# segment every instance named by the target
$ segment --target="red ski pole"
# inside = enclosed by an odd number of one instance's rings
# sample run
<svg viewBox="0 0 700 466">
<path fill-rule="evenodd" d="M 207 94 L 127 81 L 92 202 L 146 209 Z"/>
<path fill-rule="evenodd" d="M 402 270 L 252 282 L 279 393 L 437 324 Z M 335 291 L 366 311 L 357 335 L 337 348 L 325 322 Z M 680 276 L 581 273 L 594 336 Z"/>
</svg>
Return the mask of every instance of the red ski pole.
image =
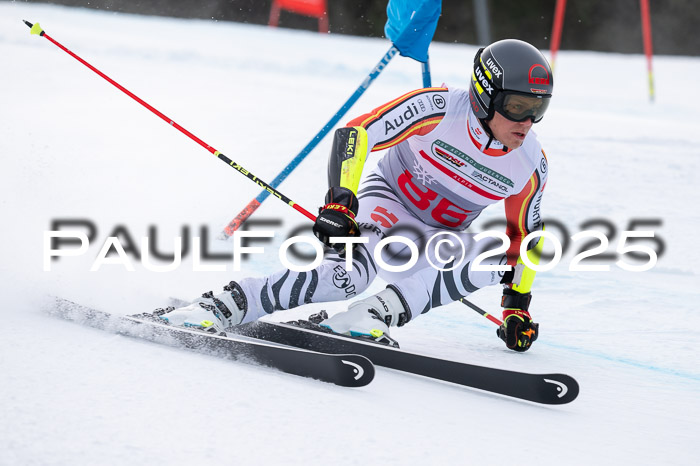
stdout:
<svg viewBox="0 0 700 466">
<path fill-rule="evenodd" d="M 317 218 L 305 209 L 262 180 L 258 178 L 242 166 L 233 161 L 217 150 L 209 145 L 149 104 L 112 79 L 52 38 L 40 27 L 39 23 L 32 24 L 24 19 L 24 23 L 30 28 L 30 33 L 44 37 L 120 90 L 149 110 L 170 125 L 184 134 L 221 160 L 229 165 L 266 190 L 271 194 L 283 201 L 314 222 Z"/>
<path fill-rule="evenodd" d="M 474 310 L 494 323 L 499 326 L 503 323 L 497 318 L 491 315 L 482 309 L 478 306 L 472 303 L 464 298 L 461 298 L 460 301 L 467 306 Z"/>
</svg>

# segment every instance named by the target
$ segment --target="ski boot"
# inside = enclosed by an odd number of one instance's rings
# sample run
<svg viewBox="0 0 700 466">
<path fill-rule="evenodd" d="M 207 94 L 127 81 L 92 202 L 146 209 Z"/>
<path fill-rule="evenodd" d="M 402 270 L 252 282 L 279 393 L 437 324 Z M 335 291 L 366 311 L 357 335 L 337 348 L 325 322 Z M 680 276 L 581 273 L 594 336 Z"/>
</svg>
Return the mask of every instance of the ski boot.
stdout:
<svg viewBox="0 0 700 466">
<path fill-rule="evenodd" d="M 339 313 L 330 318 L 321 316 L 311 316 L 310 320 L 320 320 L 319 325 L 339 334 L 347 335 L 398 348 L 398 343 L 389 334 L 389 326 L 401 326 L 409 321 L 411 315 L 401 296 L 397 290 L 391 286 L 377 294 L 351 304 L 347 311 Z"/>
<path fill-rule="evenodd" d="M 226 328 L 240 324 L 246 315 L 247 309 L 247 299 L 239 284 L 233 281 L 224 287 L 224 292 L 216 295 L 211 291 L 203 294 L 201 298 L 186 306 L 179 308 L 170 307 L 154 311 L 153 315 L 172 325 L 192 328 L 213 333 L 223 332 Z"/>
</svg>

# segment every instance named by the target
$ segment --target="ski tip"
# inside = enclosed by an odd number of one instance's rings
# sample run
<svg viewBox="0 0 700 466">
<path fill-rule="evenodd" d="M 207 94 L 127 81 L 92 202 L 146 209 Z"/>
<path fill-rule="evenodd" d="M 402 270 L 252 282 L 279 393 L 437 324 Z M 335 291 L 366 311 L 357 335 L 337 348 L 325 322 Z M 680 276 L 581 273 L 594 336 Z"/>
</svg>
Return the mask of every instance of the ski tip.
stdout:
<svg viewBox="0 0 700 466">
<path fill-rule="evenodd" d="M 339 385 L 349 387 L 362 387 L 367 385 L 374 379 L 375 373 L 375 368 L 373 363 L 367 358 L 363 356 L 355 354 L 347 354 L 343 355 L 335 355 L 348 370 L 340 383 L 336 382 Z"/>
<path fill-rule="evenodd" d="M 542 380 L 545 384 L 543 388 L 545 396 L 548 400 L 548 404 L 564 404 L 572 402 L 578 397 L 579 391 L 579 386 L 577 382 L 574 378 L 564 374 L 550 374 L 544 376 Z"/>
</svg>

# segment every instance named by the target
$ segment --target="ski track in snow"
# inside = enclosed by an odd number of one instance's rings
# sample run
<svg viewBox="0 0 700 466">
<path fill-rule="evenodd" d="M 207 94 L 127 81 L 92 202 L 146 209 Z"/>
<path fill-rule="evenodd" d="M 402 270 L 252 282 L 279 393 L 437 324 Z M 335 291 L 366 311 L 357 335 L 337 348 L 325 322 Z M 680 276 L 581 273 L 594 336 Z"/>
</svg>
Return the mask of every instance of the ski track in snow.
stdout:
<svg viewBox="0 0 700 466">
<path fill-rule="evenodd" d="M 551 165 L 543 206 L 545 217 L 559 220 L 573 236 L 590 219 L 607 219 L 617 228 L 608 250 L 613 251 L 631 219 L 661 219 L 655 230 L 666 248 L 654 269 L 640 273 L 625 272 L 609 261 L 611 272 L 572 272 L 567 269 L 580 244 L 571 244 L 558 267 L 537 277 L 532 310 L 541 327 L 541 338 L 527 354 L 509 353 L 496 337 L 493 325 L 459 303 L 436 309 L 392 333 L 406 350 L 467 362 L 531 372 L 564 372 L 578 379 L 582 394 L 569 406 L 543 407 L 378 368 L 376 379 L 367 388 L 346 389 L 261 368 L 131 339 L 53 319 L 42 311 L 52 294 L 123 315 L 163 306 L 169 296 L 188 298 L 248 275 L 263 275 L 280 268 L 276 250 L 291 229 L 307 221 L 283 203 L 267 200 L 255 216 L 282 222 L 265 253 L 246 260 L 240 273 L 225 261 L 226 271 L 194 272 L 191 253 L 174 272 L 155 273 L 136 263 L 133 273 L 116 264 L 89 271 L 105 239 L 122 224 L 136 243 L 156 224 L 159 251 L 172 251 L 172 239 L 188 226 L 192 237 L 208 227 L 211 252 L 230 252 L 231 244 L 214 240 L 221 228 L 260 190 L 44 39 L 29 35 L 21 19 L 40 22 L 47 33 L 190 131 L 267 181 L 298 153 L 353 92 L 389 46 L 387 40 L 355 38 L 230 23 L 135 16 L 53 6 L 0 1 L 0 98 L 1 210 L 5 222 L 0 249 L 4 331 L 0 343 L 0 465 L 229 463 L 234 464 L 503 464 L 516 455 L 536 464 L 695 464 L 693 447 L 700 430 L 700 371 L 697 342 L 700 259 L 693 237 L 700 227 L 697 211 L 700 158 L 698 58 L 655 56 L 656 103 L 648 103 L 644 56 L 563 51 L 558 55 L 555 98 L 546 119 L 535 127 Z M 43 272 L 43 233 L 54 219 L 92 219 L 98 230 L 87 255 L 54 260 L 51 272 Z M 397 56 L 342 122 L 421 85 L 419 64 Z M 279 189 L 312 212 L 322 200 L 330 136 L 319 145 Z M 466 87 L 475 46 L 434 43 L 430 50 L 433 83 Z M 279 321 L 301 318 L 324 308 L 337 313 L 341 303 L 296 309 L 267 317 Z M 496 314 L 500 291 L 495 286 L 469 298 Z M 501 206 L 488 209 L 473 228 L 502 216 Z M 378 280 L 365 295 L 384 287 Z"/>
</svg>

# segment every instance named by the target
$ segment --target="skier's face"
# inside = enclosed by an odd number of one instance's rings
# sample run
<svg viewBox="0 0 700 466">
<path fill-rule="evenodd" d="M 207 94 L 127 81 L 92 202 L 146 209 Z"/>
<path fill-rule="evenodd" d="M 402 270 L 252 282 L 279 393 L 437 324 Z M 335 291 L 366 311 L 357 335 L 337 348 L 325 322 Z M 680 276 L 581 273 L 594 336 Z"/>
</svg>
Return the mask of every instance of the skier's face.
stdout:
<svg viewBox="0 0 700 466">
<path fill-rule="evenodd" d="M 498 113 L 494 111 L 494 116 L 488 123 L 493 134 L 496 139 L 509 148 L 514 149 L 520 147 L 523 143 L 526 136 L 533 124 L 531 118 L 524 121 L 516 122 L 509 120 Z"/>
</svg>

